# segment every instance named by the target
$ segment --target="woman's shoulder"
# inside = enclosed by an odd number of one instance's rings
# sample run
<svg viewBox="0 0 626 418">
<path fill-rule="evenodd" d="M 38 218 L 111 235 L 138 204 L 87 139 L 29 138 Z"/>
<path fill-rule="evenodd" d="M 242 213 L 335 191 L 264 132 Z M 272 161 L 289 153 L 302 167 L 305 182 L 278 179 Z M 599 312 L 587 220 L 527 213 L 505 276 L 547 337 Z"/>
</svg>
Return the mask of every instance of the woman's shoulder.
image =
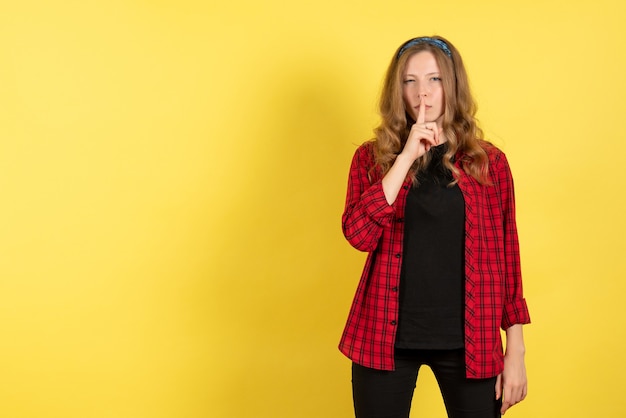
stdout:
<svg viewBox="0 0 626 418">
<path fill-rule="evenodd" d="M 506 163 L 506 156 L 504 152 L 499 148 L 495 145 L 485 140 L 480 140 L 480 146 L 484 149 L 487 154 L 490 165 L 495 164 L 502 163 L 502 162 Z"/>
<path fill-rule="evenodd" d="M 368 140 L 359 145 L 355 152 L 354 157 L 361 161 L 365 162 L 372 165 L 375 161 L 375 145 L 376 145 L 374 140 Z"/>
<path fill-rule="evenodd" d="M 380 179 L 381 177 L 380 167 L 376 164 L 376 145 L 375 140 L 368 140 L 361 144 L 356 150 L 353 157 L 351 168 L 353 172 L 367 173 L 367 176 L 370 182 L 374 182 Z"/>
<path fill-rule="evenodd" d="M 357 148 L 357 152 L 374 154 L 375 144 L 376 146 L 375 140 L 368 140 L 364 142 Z"/>
</svg>

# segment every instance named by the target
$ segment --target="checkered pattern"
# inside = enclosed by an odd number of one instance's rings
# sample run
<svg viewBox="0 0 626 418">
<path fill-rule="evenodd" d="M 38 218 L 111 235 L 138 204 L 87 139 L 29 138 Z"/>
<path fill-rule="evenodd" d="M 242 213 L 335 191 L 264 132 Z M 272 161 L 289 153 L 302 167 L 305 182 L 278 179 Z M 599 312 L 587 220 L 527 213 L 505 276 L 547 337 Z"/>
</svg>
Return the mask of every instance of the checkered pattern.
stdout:
<svg viewBox="0 0 626 418">
<path fill-rule="evenodd" d="M 483 186 L 463 171 L 457 157 L 457 165 L 461 173 L 459 183 L 465 202 L 465 342 L 466 376 L 470 378 L 488 378 L 499 374 L 503 368 L 503 349 L 499 330 L 518 324 L 530 323 L 530 319 L 522 289 L 517 231 L 516 226 L 513 181 L 505 154 L 489 145 L 489 173 L 492 186 Z M 410 179 L 406 181 L 393 205 L 388 205 L 382 187 L 380 171 L 375 168 L 372 142 L 366 142 L 356 151 L 351 165 L 345 209 L 342 219 L 343 232 L 350 244 L 359 250 L 369 252 L 339 346 L 341 352 L 358 364 L 375 369 L 394 370 L 394 350 L 399 308 L 399 281 L 403 257 L 404 211 L 407 193 L 411 186 Z"/>
</svg>

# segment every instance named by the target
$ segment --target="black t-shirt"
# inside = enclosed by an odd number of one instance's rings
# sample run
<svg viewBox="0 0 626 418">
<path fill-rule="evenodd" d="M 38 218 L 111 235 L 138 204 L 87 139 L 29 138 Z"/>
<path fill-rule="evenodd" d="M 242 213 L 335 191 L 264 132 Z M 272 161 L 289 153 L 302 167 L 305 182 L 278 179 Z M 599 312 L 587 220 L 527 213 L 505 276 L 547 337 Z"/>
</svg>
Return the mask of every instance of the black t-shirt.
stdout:
<svg viewBox="0 0 626 418">
<path fill-rule="evenodd" d="M 453 174 L 443 165 L 442 160 L 446 145 L 444 144 L 430 149 L 432 159 L 427 169 L 418 176 L 418 187 L 412 187 L 407 196 L 405 211 L 403 262 L 400 280 L 400 310 L 396 343 L 396 348 L 421 349 L 455 349 L 464 347 L 464 234 L 465 212 L 463 195 L 457 185 L 449 187 Z"/>
</svg>

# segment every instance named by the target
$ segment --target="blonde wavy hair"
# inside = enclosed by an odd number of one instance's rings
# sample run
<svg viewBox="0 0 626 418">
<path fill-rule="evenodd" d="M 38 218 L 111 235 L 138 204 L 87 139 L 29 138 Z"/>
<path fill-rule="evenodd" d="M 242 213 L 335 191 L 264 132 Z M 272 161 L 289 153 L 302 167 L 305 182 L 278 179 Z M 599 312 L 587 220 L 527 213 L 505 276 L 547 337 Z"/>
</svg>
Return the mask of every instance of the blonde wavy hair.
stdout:
<svg viewBox="0 0 626 418">
<path fill-rule="evenodd" d="M 440 48 L 425 42 L 412 45 L 400 52 L 407 43 L 399 47 L 394 54 L 387 71 L 381 93 L 380 104 L 381 123 L 375 130 L 374 147 L 375 161 L 383 176 L 389 171 L 397 156 L 403 149 L 414 121 L 406 111 L 403 99 L 403 75 L 409 58 L 418 52 L 427 51 L 433 54 L 440 70 L 444 95 L 444 111 L 442 121 L 443 134 L 447 140 L 447 149 L 442 162 L 453 174 L 452 185 L 458 182 L 460 173 L 453 163 L 454 158 L 460 159 L 461 165 L 466 174 L 472 177 L 482 184 L 490 184 L 488 177 L 488 160 L 487 149 L 493 146 L 484 140 L 483 131 L 478 127 L 475 116 L 477 108 L 471 93 L 467 74 L 459 52 L 449 41 L 442 37 L 433 36 L 430 38 L 445 42 L 451 54 L 451 58 Z M 430 153 L 426 153 L 415 161 L 409 173 L 414 184 L 418 184 L 417 175 L 429 165 Z"/>
</svg>

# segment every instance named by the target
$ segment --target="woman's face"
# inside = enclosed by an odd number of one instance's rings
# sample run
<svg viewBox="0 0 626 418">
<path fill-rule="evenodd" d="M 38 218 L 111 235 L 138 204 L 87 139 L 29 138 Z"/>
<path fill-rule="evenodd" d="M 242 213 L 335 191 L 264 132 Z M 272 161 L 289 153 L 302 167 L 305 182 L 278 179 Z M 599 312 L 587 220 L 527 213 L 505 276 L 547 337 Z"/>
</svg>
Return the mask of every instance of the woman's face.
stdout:
<svg viewBox="0 0 626 418">
<path fill-rule="evenodd" d="M 418 115 L 422 99 L 425 103 L 425 122 L 440 122 L 444 111 L 444 94 L 440 71 L 434 56 L 431 52 L 423 51 L 415 54 L 408 59 L 403 75 L 403 98 L 406 111 L 416 122 L 418 119 Z"/>
</svg>

